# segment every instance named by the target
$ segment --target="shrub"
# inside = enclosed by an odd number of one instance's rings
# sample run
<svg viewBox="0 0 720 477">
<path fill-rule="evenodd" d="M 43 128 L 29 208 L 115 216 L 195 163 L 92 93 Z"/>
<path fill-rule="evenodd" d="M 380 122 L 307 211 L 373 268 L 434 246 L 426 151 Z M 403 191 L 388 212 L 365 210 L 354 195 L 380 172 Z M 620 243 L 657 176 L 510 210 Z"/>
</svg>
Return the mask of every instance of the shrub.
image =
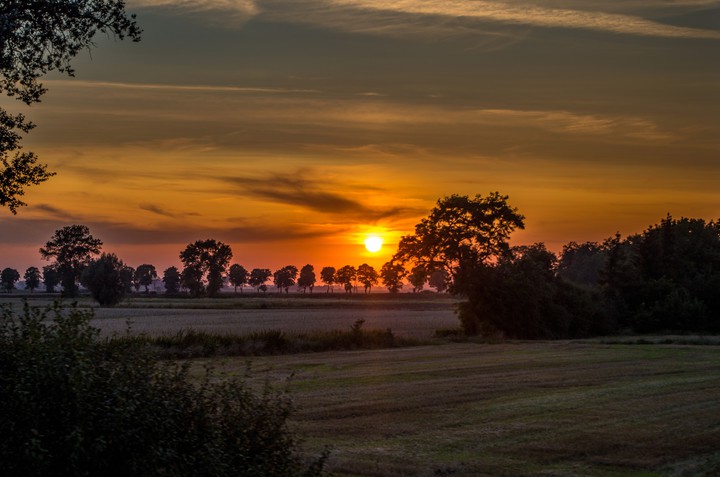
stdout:
<svg viewBox="0 0 720 477">
<path fill-rule="evenodd" d="M 98 330 L 88 325 L 93 313 L 57 305 L 43 310 L 25 304 L 22 313 L 15 313 L 9 305 L 0 305 L 0 444 L 0 460 L 3 464 L 3 475 L 42 476 L 220 476 L 229 475 L 260 476 L 321 475 L 324 455 L 308 465 L 300 458 L 296 439 L 286 424 L 292 408 L 288 395 L 271 389 L 268 384 L 261 393 L 252 390 L 242 379 L 212 380 L 209 374 L 197 385 L 189 378 L 187 366 L 159 362 L 139 343 L 127 340 L 99 339 Z"/>
</svg>

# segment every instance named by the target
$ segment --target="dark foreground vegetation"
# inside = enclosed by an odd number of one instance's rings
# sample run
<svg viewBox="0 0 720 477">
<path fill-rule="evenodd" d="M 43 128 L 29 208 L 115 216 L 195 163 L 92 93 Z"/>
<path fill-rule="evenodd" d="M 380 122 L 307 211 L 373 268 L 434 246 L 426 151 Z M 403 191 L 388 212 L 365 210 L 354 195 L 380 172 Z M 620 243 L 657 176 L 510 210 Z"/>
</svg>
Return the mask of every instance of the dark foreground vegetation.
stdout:
<svg viewBox="0 0 720 477">
<path fill-rule="evenodd" d="M 59 307 L 40 309 L 27 306 L 19 314 L 3 304 L 0 325 L 0 454 L 3 476 L 218 476 L 229 475 L 260 476 L 321 475 L 324 456 L 307 463 L 299 455 L 297 439 L 286 426 L 293 407 L 287 394 L 266 386 L 258 393 L 242 379 L 228 378 L 217 381 L 207 371 L 200 382 L 189 377 L 188 367 L 159 361 L 138 341 L 99 339 L 97 330 L 89 325 L 90 313 Z"/>
</svg>

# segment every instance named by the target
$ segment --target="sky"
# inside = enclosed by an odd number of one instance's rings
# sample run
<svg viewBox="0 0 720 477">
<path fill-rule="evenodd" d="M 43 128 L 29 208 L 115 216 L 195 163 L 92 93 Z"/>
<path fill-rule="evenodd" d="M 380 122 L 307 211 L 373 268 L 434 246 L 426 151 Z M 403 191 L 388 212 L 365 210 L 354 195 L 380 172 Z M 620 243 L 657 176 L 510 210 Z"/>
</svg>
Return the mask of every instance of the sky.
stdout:
<svg viewBox="0 0 720 477">
<path fill-rule="evenodd" d="M 512 244 L 543 242 L 557 253 L 566 242 L 600 241 L 617 233 L 638 233 L 666 216 L 720 219 L 720 1 L 698 0 L 395 0 L 127 0 L 127 11 L 135 13 L 144 32 L 139 44 L 98 36 L 97 46 L 74 59 L 75 78 L 50 73 L 43 81 L 48 90 L 41 103 L 29 107 L 5 97 L 0 104 L 13 113 L 23 112 L 38 126 L 22 142 L 58 175 L 28 190 L 17 216 L 0 209 L 0 267 L 44 266 L 38 251 L 59 227 L 80 223 L 129 265 L 181 266 L 178 254 L 191 241 L 212 238 L 231 245 L 235 262 L 249 268 L 312 264 L 316 267 L 370 264 L 378 268 L 393 255 L 399 237 L 409 234 L 442 196 L 502 193 L 526 218 L 526 228 L 513 234 Z M 361 243 L 372 232 L 386 241 L 380 253 L 370 254 Z"/>
</svg>

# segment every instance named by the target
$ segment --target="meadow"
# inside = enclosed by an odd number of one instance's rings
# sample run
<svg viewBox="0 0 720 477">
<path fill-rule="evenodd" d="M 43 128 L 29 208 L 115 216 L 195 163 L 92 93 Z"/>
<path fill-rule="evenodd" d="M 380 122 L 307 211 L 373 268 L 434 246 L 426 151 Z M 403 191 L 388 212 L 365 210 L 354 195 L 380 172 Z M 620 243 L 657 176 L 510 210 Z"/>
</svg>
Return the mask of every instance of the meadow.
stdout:
<svg viewBox="0 0 720 477">
<path fill-rule="evenodd" d="M 290 424 L 305 440 L 305 450 L 313 456 L 325 448 L 331 449 L 328 470 L 341 477 L 522 475 L 603 476 L 669 475 L 678 476 L 715 475 L 720 474 L 720 341 L 714 336 L 647 337 L 617 336 L 590 340 L 475 342 L 433 338 L 436 329 L 455 329 L 458 324 L 452 298 L 424 295 L 395 297 L 380 295 L 348 297 L 254 296 L 193 300 L 157 297 L 133 297 L 116 308 L 96 308 L 93 324 L 108 333 L 125 331 L 127 319 L 132 321 L 132 333 L 171 334 L 190 326 L 204 331 L 241 334 L 261 330 L 317 332 L 349 328 L 359 319 L 364 319 L 364 330 L 392 328 L 394 334 L 431 341 L 433 345 L 252 357 L 214 357 L 189 360 L 195 375 L 201 376 L 207 367 L 213 367 L 216 379 L 245 374 L 250 366 L 250 379 L 259 385 L 267 380 L 279 387 L 287 386 L 298 407 Z M 49 299 L 38 294 L 30 301 L 40 305 Z M 2 300 L 20 306 L 19 297 Z M 90 306 L 92 302 L 81 298 L 79 306 Z"/>
</svg>

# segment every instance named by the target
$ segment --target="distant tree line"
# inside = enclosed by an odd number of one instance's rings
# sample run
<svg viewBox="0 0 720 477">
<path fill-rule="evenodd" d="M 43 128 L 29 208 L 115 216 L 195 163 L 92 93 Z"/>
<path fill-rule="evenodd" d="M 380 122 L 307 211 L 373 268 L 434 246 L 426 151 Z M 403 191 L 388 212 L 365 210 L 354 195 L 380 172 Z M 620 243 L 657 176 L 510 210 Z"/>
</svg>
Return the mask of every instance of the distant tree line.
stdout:
<svg viewBox="0 0 720 477">
<path fill-rule="evenodd" d="M 247 269 L 238 263 L 232 264 L 231 246 L 212 239 L 194 241 L 178 254 L 184 268 L 168 267 L 161 275 L 166 293 L 216 297 L 226 283 L 242 293 L 247 285 L 259 293 L 267 292 L 270 281 L 280 293 L 288 293 L 293 286 L 303 293 L 312 293 L 320 281 L 328 294 L 337 286 L 348 294 L 362 289 L 366 294 L 381 282 L 392 294 L 400 291 L 406 279 L 415 293 L 428 283 L 439 292 L 447 291 L 463 299 L 457 312 L 466 334 L 497 334 L 522 339 L 583 337 L 620 332 L 720 332 L 720 224 L 697 219 L 667 217 L 646 230 L 622 239 L 619 234 L 602 242 L 568 243 L 557 256 L 542 243 L 511 247 L 508 240 L 513 230 L 524 227 L 524 217 L 506 203 L 508 198 L 496 192 L 484 197 L 450 196 L 439 200 L 432 212 L 415 227 L 415 233 L 401 238 L 396 254 L 378 271 L 368 264 L 323 267 L 317 276 L 313 265 L 287 265 L 274 271 L 264 268 Z M 74 225 L 59 229 L 40 251 L 42 257 L 53 261 L 41 271 L 34 266 L 25 270 L 25 288 L 34 291 L 42 281 L 49 292 L 61 283 L 64 296 L 76 296 L 80 282 L 101 305 L 112 306 L 133 290 L 147 292 L 159 275 L 151 263 L 129 268 L 115 254 L 101 253 L 102 242 L 91 236 L 86 226 Z M 21 274 L 7 267 L 1 271 L 0 282 L 4 290 L 11 291 Z"/>
</svg>

